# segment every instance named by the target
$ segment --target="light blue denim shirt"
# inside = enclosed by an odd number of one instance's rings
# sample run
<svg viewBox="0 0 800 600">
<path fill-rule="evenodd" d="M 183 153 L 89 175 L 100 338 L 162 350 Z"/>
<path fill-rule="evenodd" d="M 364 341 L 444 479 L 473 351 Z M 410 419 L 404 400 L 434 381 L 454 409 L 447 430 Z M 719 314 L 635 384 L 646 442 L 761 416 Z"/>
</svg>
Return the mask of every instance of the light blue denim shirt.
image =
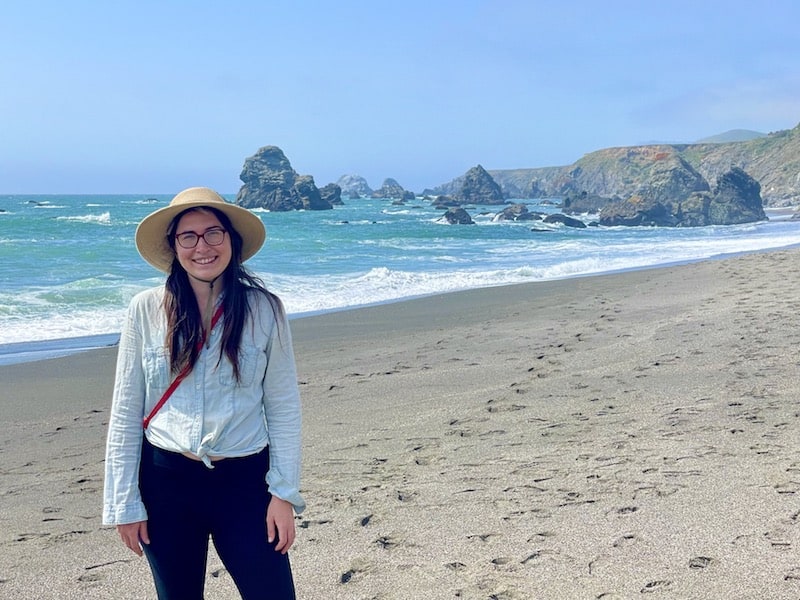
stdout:
<svg viewBox="0 0 800 600">
<path fill-rule="evenodd" d="M 212 469 L 211 456 L 238 457 L 254 454 L 269 446 L 270 467 L 266 478 L 271 494 L 291 503 L 298 514 L 306 507 L 299 491 L 301 430 L 301 409 L 290 330 L 285 317 L 278 323 L 266 296 L 253 290 L 249 295 L 251 313 L 245 323 L 239 354 L 241 381 L 236 383 L 231 364 L 225 357 L 219 362 L 222 324 L 214 328 L 193 369 L 151 421 L 146 433 L 149 442 L 162 449 L 177 452 L 190 452 L 200 457 Z M 131 301 L 120 339 L 106 451 L 103 523 L 110 525 L 127 524 L 148 519 L 137 484 L 143 431 L 142 422 L 174 378 L 170 371 L 166 345 L 166 316 L 163 306 L 164 286 L 141 292 Z"/>
</svg>

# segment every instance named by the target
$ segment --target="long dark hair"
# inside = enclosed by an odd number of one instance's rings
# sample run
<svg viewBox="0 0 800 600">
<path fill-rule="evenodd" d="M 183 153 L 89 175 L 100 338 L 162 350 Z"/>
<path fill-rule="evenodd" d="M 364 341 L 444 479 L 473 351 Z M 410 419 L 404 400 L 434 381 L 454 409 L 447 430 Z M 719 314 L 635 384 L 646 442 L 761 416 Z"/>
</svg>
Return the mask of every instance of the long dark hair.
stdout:
<svg viewBox="0 0 800 600">
<path fill-rule="evenodd" d="M 243 239 L 234 228 L 229 218 L 222 212 L 212 207 L 194 207 L 180 213 L 172 220 L 167 232 L 167 238 L 171 249 L 175 252 L 175 234 L 178 223 L 182 216 L 192 211 L 206 211 L 214 214 L 229 235 L 232 248 L 232 256 L 228 266 L 220 277 L 224 285 L 224 309 L 222 337 L 219 362 L 225 355 L 231 363 L 236 380 L 240 382 L 239 352 L 245 321 L 251 310 L 247 295 L 253 290 L 266 295 L 279 327 L 284 313 L 280 298 L 268 291 L 262 280 L 247 270 L 241 262 Z M 190 283 L 189 277 L 175 255 L 165 286 L 164 307 L 167 317 L 166 345 L 169 351 L 170 366 L 173 373 L 178 373 L 188 365 L 191 370 L 197 362 L 203 337 L 203 319 Z"/>
</svg>

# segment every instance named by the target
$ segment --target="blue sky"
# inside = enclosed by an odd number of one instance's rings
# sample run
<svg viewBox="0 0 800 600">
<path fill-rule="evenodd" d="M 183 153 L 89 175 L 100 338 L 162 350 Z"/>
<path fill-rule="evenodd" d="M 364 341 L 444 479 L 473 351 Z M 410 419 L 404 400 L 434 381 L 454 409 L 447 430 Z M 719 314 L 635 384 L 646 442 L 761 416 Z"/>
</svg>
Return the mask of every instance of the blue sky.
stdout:
<svg viewBox="0 0 800 600">
<path fill-rule="evenodd" d="M 414 192 L 449 181 L 478 163 L 490 169 L 568 165 L 594 149 L 659 141 L 691 141 L 736 128 L 765 132 L 794 128 L 800 121 L 800 3 L 790 0 L 757 2 L 680 0 L 655 2 L 575 0 L 571 2 L 446 0 L 360 1 L 72 1 L 5 0 L 0 7 L 0 193 L 172 193 L 191 185 L 208 185 L 228 194 L 238 191 L 243 160 L 267 144 L 281 147 L 298 173 L 312 175 L 320 187 L 346 174 L 360 174 L 375 189 L 389 176 Z"/>
</svg>

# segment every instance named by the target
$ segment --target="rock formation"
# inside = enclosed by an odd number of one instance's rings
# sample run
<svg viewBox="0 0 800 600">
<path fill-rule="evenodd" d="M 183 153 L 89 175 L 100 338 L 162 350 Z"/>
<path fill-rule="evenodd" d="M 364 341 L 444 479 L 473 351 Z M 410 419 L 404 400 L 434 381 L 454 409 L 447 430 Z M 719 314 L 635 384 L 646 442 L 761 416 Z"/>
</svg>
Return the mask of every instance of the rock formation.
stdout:
<svg viewBox="0 0 800 600">
<path fill-rule="evenodd" d="M 569 214 L 598 214 L 603 207 L 620 198 L 610 198 L 604 197 L 594 194 L 589 194 L 584 191 L 579 194 L 565 197 L 562 203 L 561 207 L 564 213 Z"/>
<path fill-rule="evenodd" d="M 747 223 L 764 220 L 767 218 L 763 208 L 763 203 L 761 195 L 761 185 L 744 171 L 737 167 L 735 167 L 728 172 L 719 177 L 708 208 L 708 216 L 709 224 L 734 224 Z"/>
<path fill-rule="evenodd" d="M 296 173 L 280 148 L 273 146 L 266 146 L 259 149 L 256 154 L 246 159 L 240 177 L 244 184 L 237 193 L 236 203 L 247 208 L 264 208 L 271 211 L 310 210 L 323 210 L 333 208 L 331 203 L 322 199 L 312 177 L 307 175 L 301 176 Z"/>
<path fill-rule="evenodd" d="M 677 220 L 671 213 L 669 208 L 656 200 L 635 195 L 627 199 L 614 201 L 603 208 L 600 213 L 599 224 L 607 226 L 677 226 Z"/>
<path fill-rule="evenodd" d="M 648 175 L 635 192 L 656 201 L 665 203 L 684 198 L 695 192 L 704 192 L 710 190 L 708 183 L 688 162 L 678 155 L 673 154 L 662 158 L 656 158 L 650 166 Z"/>
<path fill-rule="evenodd" d="M 410 200 L 415 198 L 414 193 L 406 190 L 395 180 L 391 178 L 386 178 L 379 189 L 372 192 L 371 197 L 376 198 Z"/>
<path fill-rule="evenodd" d="M 494 221 L 537 221 L 542 220 L 542 214 L 535 212 L 531 212 L 526 205 L 517 203 L 509 206 L 498 213 L 491 219 Z"/>
<path fill-rule="evenodd" d="M 344 204 L 341 198 L 342 194 L 342 190 L 338 184 L 331 183 L 319 189 L 320 196 L 323 202 L 327 202 L 334 206 L 340 205 Z"/>
<path fill-rule="evenodd" d="M 586 228 L 587 226 L 583 221 L 558 213 L 546 216 L 542 221 L 549 224 L 555 223 L 559 223 L 568 227 L 579 228 Z"/>
<path fill-rule="evenodd" d="M 759 183 L 741 169 L 734 168 L 720 177 L 713 192 L 704 190 L 690 192 L 682 197 L 671 200 L 662 197 L 650 190 L 644 190 L 642 194 L 636 194 L 625 200 L 617 200 L 604 207 L 600 213 L 599 224 L 609 226 L 629 225 L 638 226 L 669 226 L 682 227 L 736 224 L 767 220 L 763 209 Z M 667 180 L 674 181 L 674 177 Z"/>
<path fill-rule="evenodd" d="M 370 197 L 374 191 L 369 186 L 367 182 L 363 177 L 356 175 L 343 175 L 336 183 L 341 189 L 342 194 L 350 198 Z"/>
<path fill-rule="evenodd" d="M 450 196 L 444 195 L 440 195 L 435 198 L 432 204 L 433 208 L 439 209 L 442 208 L 458 207 L 461 203 L 457 200 Z"/>
<path fill-rule="evenodd" d="M 469 203 L 494 205 L 506 203 L 500 187 L 486 170 L 480 164 L 468 170 L 464 177 L 461 186 L 453 195 L 456 200 Z"/>
<path fill-rule="evenodd" d="M 446 213 L 442 217 L 450 224 L 470 225 L 475 224 L 468 212 L 464 208 L 458 207 L 448 208 Z"/>
</svg>

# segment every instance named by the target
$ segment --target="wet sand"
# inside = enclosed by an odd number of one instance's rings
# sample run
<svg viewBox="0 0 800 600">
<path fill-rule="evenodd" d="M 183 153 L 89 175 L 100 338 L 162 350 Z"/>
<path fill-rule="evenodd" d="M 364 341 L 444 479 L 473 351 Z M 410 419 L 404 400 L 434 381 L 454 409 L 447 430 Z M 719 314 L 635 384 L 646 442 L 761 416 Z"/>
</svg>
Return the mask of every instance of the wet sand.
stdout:
<svg viewBox="0 0 800 600">
<path fill-rule="evenodd" d="M 303 492 L 310 507 L 298 517 L 299 537 L 291 555 L 300 599 L 477 598 L 515 599 L 634 598 L 651 593 L 667 598 L 799 598 L 800 590 L 800 446 L 798 376 L 800 250 L 785 250 L 673 267 L 457 293 L 294 320 L 292 324 L 304 409 Z M 114 530 L 100 526 L 103 452 L 115 351 L 113 347 L 58 359 L 0 367 L 0 405 L 4 425 L 0 443 L 0 598 L 156 598 L 146 563 L 121 546 Z M 206 598 L 239 598 L 220 560 L 211 554 Z"/>
</svg>

